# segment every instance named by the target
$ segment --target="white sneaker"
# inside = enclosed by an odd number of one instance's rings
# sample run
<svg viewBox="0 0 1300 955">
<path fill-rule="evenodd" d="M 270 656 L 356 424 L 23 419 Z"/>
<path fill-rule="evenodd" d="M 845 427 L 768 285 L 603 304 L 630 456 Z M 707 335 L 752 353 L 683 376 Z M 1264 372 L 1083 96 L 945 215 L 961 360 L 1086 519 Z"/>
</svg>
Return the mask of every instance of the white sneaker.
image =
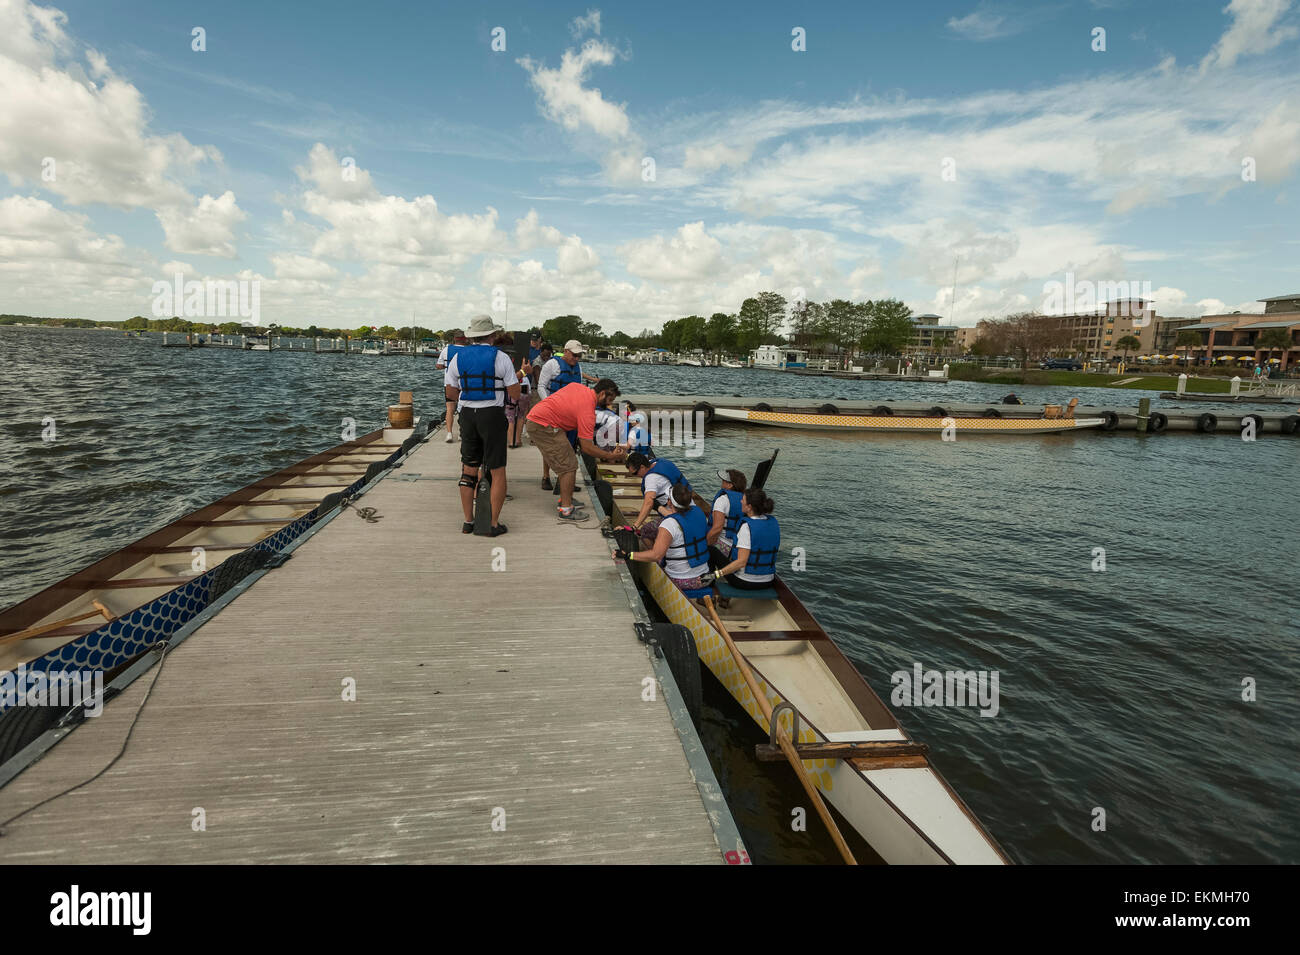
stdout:
<svg viewBox="0 0 1300 955">
<path fill-rule="evenodd" d="M 448 431 L 445 438 L 445 443 L 453 443 L 455 439 L 452 433 Z"/>
</svg>

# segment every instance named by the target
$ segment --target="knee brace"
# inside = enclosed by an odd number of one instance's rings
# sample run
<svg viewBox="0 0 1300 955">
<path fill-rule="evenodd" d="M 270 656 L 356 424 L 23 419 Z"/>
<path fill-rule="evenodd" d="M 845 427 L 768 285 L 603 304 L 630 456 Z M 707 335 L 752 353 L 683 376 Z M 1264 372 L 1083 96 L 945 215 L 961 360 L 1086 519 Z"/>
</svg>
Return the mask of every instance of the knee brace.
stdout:
<svg viewBox="0 0 1300 955">
<path fill-rule="evenodd" d="M 475 491 L 480 479 L 478 475 L 471 475 L 463 473 L 458 484 L 459 487 L 468 488 Z"/>
</svg>

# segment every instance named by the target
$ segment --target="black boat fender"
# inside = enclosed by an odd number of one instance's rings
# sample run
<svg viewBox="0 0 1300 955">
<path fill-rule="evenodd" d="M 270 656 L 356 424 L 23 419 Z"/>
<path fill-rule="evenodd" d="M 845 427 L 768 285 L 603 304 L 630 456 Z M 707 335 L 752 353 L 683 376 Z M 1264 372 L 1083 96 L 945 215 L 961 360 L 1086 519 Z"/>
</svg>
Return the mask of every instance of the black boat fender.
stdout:
<svg viewBox="0 0 1300 955">
<path fill-rule="evenodd" d="M 1148 427 L 1147 429 L 1149 433 L 1161 433 L 1166 430 L 1168 424 L 1168 420 L 1167 416 L 1160 412 L 1156 411 L 1151 413 L 1148 419 Z"/>
<path fill-rule="evenodd" d="M 1196 428 L 1199 433 L 1213 433 L 1217 427 L 1218 419 L 1214 414 L 1206 412 L 1200 415 L 1196 420 Z"/>
<path fill-rule="evenodd" d="M 931 417 L 936 417 L 943 418 L 949 416 L 947 410 L 940 406 L 934 406 L 929 410 L 928 415 Z"/>
<path fill-rule="evenodd" d="M 981 417 L 990 418 L 1001 418 L 1002 416 L 998 410 L 993 408 L 987 408 L 981 413 Z"/>
<path fill-rule="evenodd" d="M 1280 422 L 1281 433 L 1288 435 L 1293 435 L 1300 431 L 1300 415 L 1290 415 Z"/>
<path fill-rule="evenodd" d="M 1119 423 L 1119 417 L 1117 413 L 1112 411 L 1104 411 L 1101 416 L 1103 417 L 1102 431 L 1115 431 Z"/>
<path fill-rule="evenodd" d="M 1241 427 L 1244 431 L 1246 420 L 1254 420 L 1254 432 L 1257 436 L 1263 433 L 1264 425 L 1264 419 L 1258 414 L 1251 413 L 1243 416 L 1241 420 Z"/>
<path fill-rule="evenodd" d="M 749 409 L 749 410 L 761 412 L 771 412 L 772 408 L 770 405 L 764 402 L 760 402 Z"/>
<path fill-rule="evenodd" d="M 871 415 L 888 417 L 893 415 L 893 409 L 887 406 L 882 405 L 872 408 Z"/>
<path fill-rule="evenodd" d="M 838 408 L 833 404 L 827 403 L 818 407 L 817 413 L 823 415 L 838 415 L 839 413 Z"/>
<path fill-rule="evenodd" d="M 713 422 L 715 415 L 715 409 L 710 403 L 702 401 L 696 403 L 693 408 L 694 415 L 698 415 L 703 414 L 703 420 L 706 425 Z"/>
</svg>

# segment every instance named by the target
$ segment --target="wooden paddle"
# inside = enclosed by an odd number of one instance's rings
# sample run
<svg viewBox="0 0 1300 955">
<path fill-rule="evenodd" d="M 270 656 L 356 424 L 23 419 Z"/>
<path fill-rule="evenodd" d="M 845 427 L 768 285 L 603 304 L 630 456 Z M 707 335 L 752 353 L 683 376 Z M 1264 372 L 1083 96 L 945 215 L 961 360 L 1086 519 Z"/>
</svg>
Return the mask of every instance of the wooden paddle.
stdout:
<svg viewBox="0 0 1300 955">
<path fill-rule="evenodd" d="M 0 645 L 32 638 L 74 623 L 93 617 L 102 615 L 108 622 L 116 619 L 112 611 L 97 599 L 93 599 L 92 603 L 96 609 L 86 613 L 30 628 L 0 637 Z"/>
<path fill-rule="evenodd" d="M 857 865 L 856 860 L 818 791 L 808 778 L 798 754 L 791 740 L 783 734 L 778 723 L 773 722 L 773 710 L 765 694 L 760 689 L 753 673 L 717 613 L 711 595 L 703 598 L 714 625 L 724 640 L 759 707 L 768 723 L 772 733 L 786 758 L 796 773 L 846 864 Z"/>
</svg>

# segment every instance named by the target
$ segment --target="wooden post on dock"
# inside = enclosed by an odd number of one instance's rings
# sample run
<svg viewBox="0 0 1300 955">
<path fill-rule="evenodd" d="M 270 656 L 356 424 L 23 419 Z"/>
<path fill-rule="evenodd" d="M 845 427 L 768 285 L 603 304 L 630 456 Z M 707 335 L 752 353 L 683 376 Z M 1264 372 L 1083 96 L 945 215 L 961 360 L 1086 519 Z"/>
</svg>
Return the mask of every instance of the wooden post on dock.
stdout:
<svg viewBox="0 0 1300 955">
<path fill-rule="evenodd" d="M 1144 435 L 1147 431 L 1150 407 L 1150 397 L 1145 397 L 1140 399 L 1137 420 L 1137 432 Z"/>
</svg>

